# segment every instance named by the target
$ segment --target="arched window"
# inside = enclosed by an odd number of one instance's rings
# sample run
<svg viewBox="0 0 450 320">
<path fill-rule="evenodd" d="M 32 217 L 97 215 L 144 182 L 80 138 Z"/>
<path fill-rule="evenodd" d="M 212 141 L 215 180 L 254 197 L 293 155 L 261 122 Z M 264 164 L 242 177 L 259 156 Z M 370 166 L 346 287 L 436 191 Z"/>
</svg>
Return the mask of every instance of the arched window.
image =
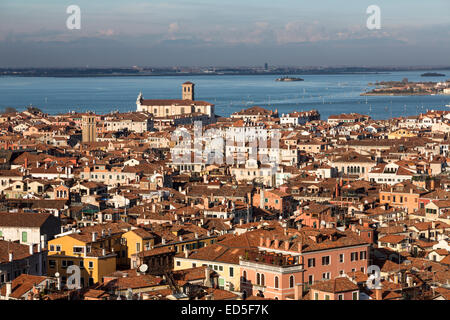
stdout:
<svg viewBox="0 0 450 320">
<path fill-rule="evenodd" d="M 257 282 L 257 285 L 260 285 L 260 275 L 261 274 L 257 273 L 257 280 L 256 278 Z"/>
<path fill-rule="evenodd" d="M 261 274 L 261 285 L 264 286 L 265 284 L 265 278 L 264 274 Z"/>
<path fill-rule="evenodd" d="M 289 281 L 289 287 L 292 288 L 294 287 L 294 277 L 295 276 L 291 275 Z"/>
<path fill-rule="evenodd" d="M 243 271 L 243 281 L 246 282 L 247 280 L 247 272 L 245 271 Z"/>
<path fill-rule="evenodd" d="M 275 288 L 279 288 L 279 280 L 278 276 L 275 276 L 274 282 L 274 286 Z"/>
</svg>

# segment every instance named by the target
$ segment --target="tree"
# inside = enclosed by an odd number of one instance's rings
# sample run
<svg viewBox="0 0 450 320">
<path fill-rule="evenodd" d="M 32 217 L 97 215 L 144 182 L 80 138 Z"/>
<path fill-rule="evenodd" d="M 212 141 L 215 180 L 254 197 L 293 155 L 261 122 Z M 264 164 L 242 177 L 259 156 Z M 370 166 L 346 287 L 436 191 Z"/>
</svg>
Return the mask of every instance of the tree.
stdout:
<svg viewBox="0 0 450 320">
<path fill-rule="evenodd" d="M 16 113 L 17 111 L 15 108 L 11 107 L 5 107 L 4 111 L 1 113 Z"/>
<path fill-rule="evenodd" d="M 40 109 L 36 107 L 31 106 L 27 108 L 27 111 L 34 114 L 41 113 L 43 113 Z"/>
</svg>

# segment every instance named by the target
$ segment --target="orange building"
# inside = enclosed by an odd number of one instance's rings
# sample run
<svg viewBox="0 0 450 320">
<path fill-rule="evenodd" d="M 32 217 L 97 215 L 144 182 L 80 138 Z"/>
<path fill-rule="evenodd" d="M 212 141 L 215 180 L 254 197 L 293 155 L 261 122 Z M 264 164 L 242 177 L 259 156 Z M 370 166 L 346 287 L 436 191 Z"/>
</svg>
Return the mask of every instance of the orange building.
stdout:
<svg viewBox="0 0 450 320">
<path fill-rule="evenodd" d="M 291 195 L 280 190 L 265 190 L 261 189 L 260 192 L 253 195 L 253 206 L 268 210 L 273 210 L 284 214 L 293 212 L 293 200 Z"/>
<path fill-rule="evenodd" d="M 419 209 L 419 203 L 418 199 L 429 191 L 419 188 L 408 181 L 404 181 L 380 190 L 379 194 L 380 200 L 380 204 L 387 204 L 392 207 L 398 208 L 402 208 L 406 209 L 408 213 L 412 213 Z"/>
</svg>

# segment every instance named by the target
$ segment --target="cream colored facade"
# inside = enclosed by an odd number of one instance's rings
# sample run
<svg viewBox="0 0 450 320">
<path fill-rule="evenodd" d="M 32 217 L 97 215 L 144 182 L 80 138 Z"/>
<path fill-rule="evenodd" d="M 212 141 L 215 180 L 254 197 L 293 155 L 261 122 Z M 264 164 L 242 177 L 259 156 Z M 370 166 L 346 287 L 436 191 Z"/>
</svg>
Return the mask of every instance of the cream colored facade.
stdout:
<svg viewBox="0 0 450 320">
<path fill-rule="evenodd" d="M 238 292 L 240 291 L 240 268 L 239 264 L 232 264 L 214 261 L 200 260 L 181 257 L 174 257 L 174 270 L 181 270 L 190 268 L 195 267 L 204 266 L 208 266 L 217 273 L 219 274 L 219 287 L 229 291 Z"/>
</svg>

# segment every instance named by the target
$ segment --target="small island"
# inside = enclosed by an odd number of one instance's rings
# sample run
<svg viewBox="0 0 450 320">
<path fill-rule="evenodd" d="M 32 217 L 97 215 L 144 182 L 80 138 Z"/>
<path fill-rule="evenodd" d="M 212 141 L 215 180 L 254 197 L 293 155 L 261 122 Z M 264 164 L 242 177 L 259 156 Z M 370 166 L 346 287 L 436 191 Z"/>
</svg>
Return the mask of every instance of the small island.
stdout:
<svg viewBox="0 0 450 320">
<path fill-rule="evenodd" d="M 302 81 L 303 81 L 305 80 L 301 78 L 289 77 L 281 77 L 279 78 L 278 78 L 274 81 L 285 82 Z"/>
<path fill-rule="evenodd" d="M 360 94 L 365 96 L 374 95 L 404 95 L 402 96 L 411 95 L 425 95 L 448 94 L 450 87 L 450 80 L 443 82 L 438 83 L 434 82 L 410 82 L 406 77 L 401 81 L 386 81 L 376 82 L 374 85 L 377 87 L 369 91 Z"/>
<path fill-rule="evenodd" d="M 444 74 L 438 73 L 428 72 L 426 73 L 421 74 L 422 77 L 442 77 L 446 75 Z"/>
</svg>

